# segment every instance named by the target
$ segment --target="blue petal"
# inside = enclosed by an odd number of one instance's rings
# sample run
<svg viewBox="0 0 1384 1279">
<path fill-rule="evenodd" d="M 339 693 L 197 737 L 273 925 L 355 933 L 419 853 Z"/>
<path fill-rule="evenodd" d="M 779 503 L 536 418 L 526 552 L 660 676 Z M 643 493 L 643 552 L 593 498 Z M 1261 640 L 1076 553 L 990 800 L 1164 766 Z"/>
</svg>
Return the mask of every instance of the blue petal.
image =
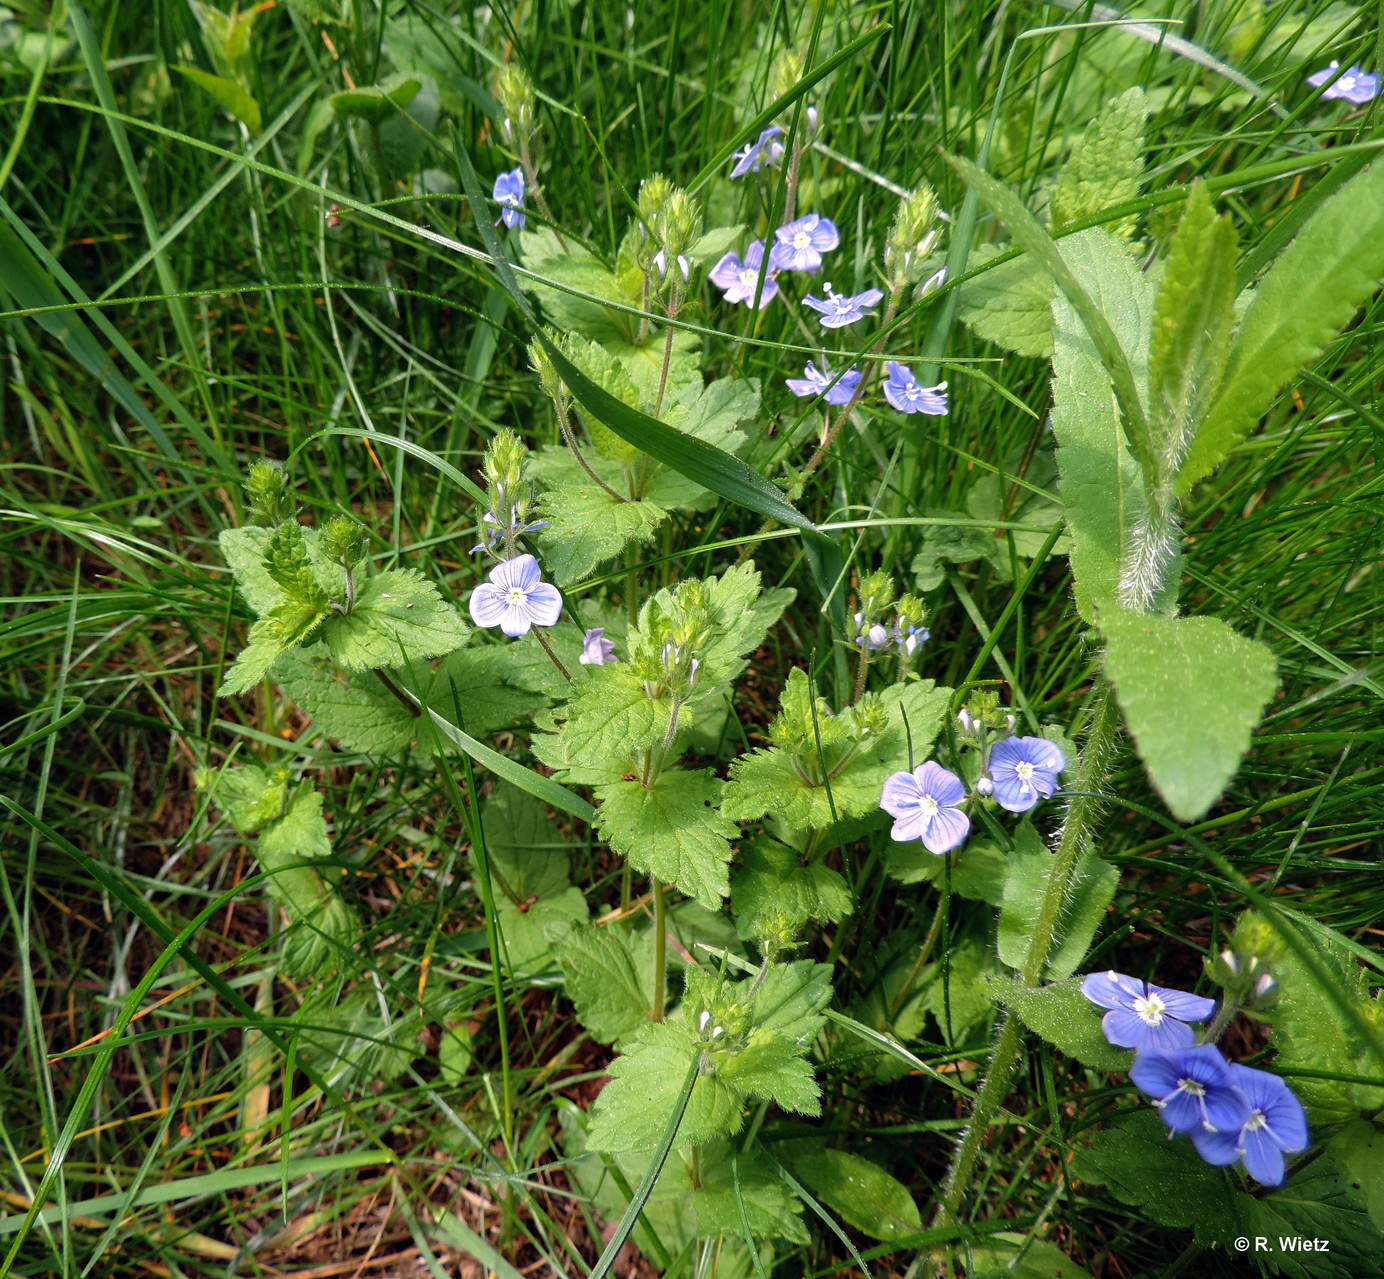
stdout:
<svg viewBox="0 0 1384 1279">
<path fill-rule="evenodd" d="M 1284 1181 L 1285 1163 L 1282 1151 L 1265 1129 L 1242 1133 L 1243 1149 L 1243 1162 L 1246 1169 L 1255 1179 L 1267 1186 L 1278 1186 Z"/>
<path fill-rule="evenodd" d="M 938 811 L 927 824 L 922 835 L 924 845 L 933 853 L 940 855 L 959 847 L 967 838 L 970 828 L 970 820 L 965 814 L 953 808 L 943 808 Z"/>
<path fill-rule="evenodd" d="M 1228 1166 L 1236 1162 L 1240 1155 L 1237 1133 L 1208 1132 L 1203 1128 L 1192 1129 L 1189 1136 L 1199 1155 L 1207 1162 L 1217 1166 Z"/>
</svg>

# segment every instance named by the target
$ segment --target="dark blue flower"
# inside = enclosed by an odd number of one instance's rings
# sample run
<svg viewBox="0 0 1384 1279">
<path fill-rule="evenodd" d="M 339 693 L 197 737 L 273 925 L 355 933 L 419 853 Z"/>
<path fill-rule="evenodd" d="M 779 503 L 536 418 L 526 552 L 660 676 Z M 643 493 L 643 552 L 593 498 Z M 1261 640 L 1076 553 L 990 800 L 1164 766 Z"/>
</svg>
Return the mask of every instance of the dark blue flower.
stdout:
<svg viewBox="0 0 1384 1279">
<path fill-rule="evenodd" d="M 862 373 L 853 368 L 846 371 L 832 385 L 832 376 L 825 366 L 819 371 L 814 362 L 808 361 L 802 378 L 789 378 L 785 380 L 788 389 L 798 397 L 823 396 L 828 404 L 839 406 L 849 403 L 854 397 L 862 377 Z"/>
<path fill-rule="evenodd" d="M 910 370 L 904 365 L 895 361 L 888 361 L 886 365 L 888 376 L 883 385 L 884 394 L 889 403 L 898 411 L 909 414 L 922 413 L 933 415 L 945 415 L 948 410 L 946 392 L 947 382 L 943 381 L 932 387 L 925 387 L 919 384 Z"/>
<path fill-rule="evenodd" d="M 1056 775 L 1065 769 L 1066 763 L 1063 753 L 1051 742 L 1039 737 L 1011 737 L 997 743 L 991 750 L 988 770 L 995 787 L 994 794 L 1000 806 L 1011 812 L 1026 812 L 1035 805 L 1040 797 L 1049 798 L 1057 787 Z"/>
<path fill-rule="evenodd" d="M 1198 1130 L 1205 1132 L 1238 1133 L 1250 1119 L 1250 1104 L 1242 1090 L 1235 1084 L 1231 1068 L 1214 1045 L 1205 1044 L 1166 1052 L 1150 1050 L 1137 1053 L 1129 1072 L 1131 1081 L 1160 1109 L 1164 1122 L 1175 1132 L 1190 1133 Z"/>
<path fill-rule="evenodd" d="M 1249 1117 L 1237 1131 L 1217 1131 L 1193 1130 L 1190 1135 L 1199 1154 L 1210 1163 L 1225 1167 L 1240 1159 L 1247 1172 L 1265 1186 L 1282 1185 L 1285 1173 L 1284 1154 L 1304 1150 L 1309 1143 L 1307 1121 L 1302 1105 L 1280 1077 L 1233 1063 L 1229 1068 L 1230 1079 L 1246 1098 L 1250 1108 Z"/>
<path fill-rule="evenodd" d="M 1212 1015 L 1217 1007 L 1214 1000 L 1157 986 L 1113 971 L 1088 975 L 1082 983 L 1081 992 L 1099 1007 L 1109 1010 L 1102 1020 L 1102 1029 L 1109 1043 L 1119 1047 L 1140 1050 L 1170 1051 L 1191 1046 L 1195 1037 L 1189 1023 L 1200 1023 Z"/>
<path fill-rule="evenodd" d="M 840 242 L 839 232 L 834 223 L 816 213 L 810 213 L 776 230 L 775 235 L 776 241 L 770 252 L 770 263 L 779 270 L 813 272 L 821 267 L 822 253 L 837 248 Z"/>
<path fill-rule="evenodd" d="M 1315 87 L 1327 86 L 1322 94 L 1322 99 L 1344 99 L 1356 105 L 1363 105 L 1378 95 L 1380 88 L 1380 78 L 1377 74 L 1364 72 L 1361 68 L 1353 65 L 1345 71 L 1340 71 L 1338 62 L 1332 61 L 1328 67 L 1308 77 L 1307 83 Z"/>
<path fill-rule="evenodd" d="M 820 299 L 810 295 L 804 298 L 804 304 L 822 314 L 820 322 L 824 328 L 839 328 L 856 322 L 863 318 L 867 310 L 876 305 L 884 296 L 881 290 L 872 288 L 857 295 L 847 296 L 835 293 L 829 281 L 823 287 L 828 297 Z"/>
<path fill-rule="evenodd" d="M 956 775 L 929 761 L 911 773 L 899 772 L 891 775 L 883 785 L 880 807 L 896 819 L 890 835 L 896 841 L 910 841 L 918 839 L 933 853 L 941 855 L 961 845 L 969 835 L 970 819 L 958 809 L 965 797 L 964 785 Z"/>
<path fill-rule="evenodd" d="M 733 154 L 732 158 L 735 162 L 729 176 L 732 180 L 741 177 L 748 173 L 756 172 L 766 163 L 777 164 L 782 157 L 784 150 L 783 144 L 775 140 L 782 134 L 782 129 L 777 125 L 771 125 L 761 132 L 758 139 L 741 150 Z"/>
<path fill-rule="evenodd" d="M 756 240 L 748 247 L 743 261 L 733 252 L 726 253 L 709 272 L 710 281 L 723 290 L 728 302 L 752 305 L 759 285 L 764 255 L 763 241 Z M 765 277 L 759 303 L 761 310 L 776 296 L 779 286 L 770 273 Z"/>
<path fill-rule="evenodd" d="M 497 222 L 503 222 L 507 228 L 524 229 L 526 217 L 524 210 L 525 179 L 522 168 L 517 168 L 509 172 L 502 173 L 496 178 L 493 189 L 493 199 L 502 206 L 500 216 Z"/>
</svg>

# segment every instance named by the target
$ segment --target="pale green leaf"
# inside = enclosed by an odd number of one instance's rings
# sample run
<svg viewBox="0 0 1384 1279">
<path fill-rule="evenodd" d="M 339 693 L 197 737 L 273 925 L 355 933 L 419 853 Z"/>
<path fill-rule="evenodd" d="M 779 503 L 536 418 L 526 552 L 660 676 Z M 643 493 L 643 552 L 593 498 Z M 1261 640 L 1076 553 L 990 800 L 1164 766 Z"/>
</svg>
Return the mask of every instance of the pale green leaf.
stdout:
<svg viewBox="0 0 1384 1279">
<path fill-rule="evenodd" d="M 276 619 L 267 617 L 255 623 L 250 630 L 248 643 L 225 673 L 217 693 L 218 697 L 234 696 L 250 690 L 266 677 L 276 661 L 289 647 L 279 637 L 279 627 Z"/>
<path fill-rule="evenodd" d="M 631 935 L 619 927 L 592 926 L 572 930 L 562 941 L 559 953 L 566 993 L 576 1007 L 578 1018 L 594 1039 L 606 1043 L 619 1042 L 650 1019 L 652 985 L 639 982 Z"/>
<path fill-rule="evenodd" d="M 396 75 L 377 85 L 347 90 L 332 94 L 330 100 L 333 110 L 339 115 L 360 119 L 376 127 L 393 118 L 413 101 L 422 88 L 422 80 L 417 77 Z"/>
<path fill-rule="evenodd" d="M 273 531 L 259 526 L 223 529 L 218 536 L 218 543 L 222 556 L 233 571 L 237 589 L 256 613 L 262 616 L 283 601 L 283 592 L 269 573 L 264 561 Z"/>
<path fill-rule="evenodd" d="M 1024 1234 L 1006 1231 L 987 1236 L 985 1244 L 970 1244 L 966 1250 L 967 1273 L 978 1279 L 1092 1279 L 1091 1273 L 1077 1265 L 1058 1246 L 1041 1239 L 1033 1239 Z"/>
<path fill-rule="evenodd" d="M 717 1077 L 748 1095 L 769 1099 L 783 1109 L 799 1114 L 816 1115 L 820 1113 L 820 1090 L 816 1082 L 811 1064 L 803 1055 L 799 1046 L 772 1030 L 756 1027 L 743 1049 L 718 1063 Z"/>
<path fill-rule="evenodd" d="M 323 883 L 316 871 L 305 870 L 276 877 L 281 880 L 291 876 L 313 877 L 321 888 L 314 894 L 306 882 L 295 889 L 295 901 L 288 905 L 293 919 L 285 937 L 282 964 L 287 972 L 303 978 L 318 979 L 337 967 L 343 955 L 349 953 L 362 935 L 361 922 L 355 910 L 334 891 Z"/>
<path fill-rule="evenodd" d="M 451 652 L 465 644 L 470 631 L 454 607 L 443 600 L 436 586 L 411 569 L 390 570 L 366 579 L 358 588 L 353 609 L 348 615 L 334 614 L 325 621 L 323 636 L 335 660 L 347 668 L 391 667 Z"/>
<path fill-rule="evenodd" d="M 1072 978 L 1065 981 L 1037 987 L 1029 987 L 1010 979 L 992 979 L 991 990 L 994 997 L 1023 1021 L 1024 1025 L 1069 1056 L 1097 1070 L 1108 1072 L 1126 1072 L 1133 1060 L 1132 1052 L 1109 1045 L 1101 1028 L 1102 1012 L 1080 992 L 1081 978 Z"/>
<path fill-rule="evenodd" d="M 1327 1149 L 1349 1180 L 1352 1189 L 1356 1191 L 1376 1230 L 1384 1234 L 1384 1132 L 1373 1120 L 1356 1119 L 1332 1137 Z M 1299 1081 L 1293 1080 L 1295 1088 Z"/>
<path fill-rule="evenodd" d="M 418 1020 L 397 1019 L 386 1021 L 374 991 L 349 993 L 338 1002 L 335 990 L 327 990 L 318 999 L 306 1001 L 298 1015 L 303 1025 L 295 1034 L 295 1044 L 300 1060 L 329 1086 L 341 1089 L 355 1089 L 397 1078 L 416 1054 Z"/>
<path fill-rule="evenodd" d="M 1051 307 L 1054 291 L 1051 277 L 1026 255 L 993 267 L 965 283 L 961 288 L 960 317 L 981 337 L 1019 355 L 1048 357 L 1052 351 Z M 968 264 L 972 270 L 1000 252 L 993 246 L 983 244 Z"/>
<path fill-rule="evenodd" d="M 679 1196 L 692 1207 L 696 1217 L 698 1237 L 707 1238 L 719 1235 L 741 1240 L 747 1230 L 754 1239 L 782 1238 L 796 1244 L 807 1244 L 810 1238 L 801 1220 L 803 1205 L 785 1183 L 770 1159 L 758 1147 L 746 1152 L 727 1140 L 719 1138 L 670 1162 L 659 1185 L 658 1197 Z M 725 1261 L 724 1254 L 718 1256 L 718 1275 Z"/>
<path fill-rule="evenodd" d="M 1138 614 L 1109 605 L 1101 611 L 1100 624 L 1106 643 L 1104 666 L 1150 778 L 1174 815 L 1184 823 L 1199 820 L 1225 789 L 1249 744 L 1251 732 L 1276 688 L 1276 663 L 1272 652 L 1262 643 L 1242 637 L 1221 621 L 1209 617 L 1177 618 Z"/>
<path fill-rule="evenodd" d="M 245 124 L 250 133 L 257 136 L 262 132 L 262 115 L 260 106 L 253 96 L 240 84 L 229 78 L 212 74 L 195 67 L 177 65 L 174 69 L 205 91 L 222 107 L 238 120 Z"/>
<path fill-rule="evenodd" d="M 493 868 L 499 871 L 509 888 L 521 902 L 561 895 L 570 885 L 568 846 L 561 838 L 543 803 L 509 783 L 501 782 L 483 802 L 481 813 L 487 855 Z"/>
<path fill-rule="evenodd" d="M 303 783 L 292 795 L 281 817 L 261 830 L 257 846 L 258 858 L 266 869 L 274 869 L 283 864 L 331 857 L 331 848 L 323 811 L 323 796 L 309 785 Z"/>
<path fill-rule="evenodd" d="M 667 512 L 653 501 L 619 501 L 583 475 L 582 482 L 547 491 L 540 501 L 540 514 L 550 525 L 538 534 L 546 574 L 563 587 L 587 577 L 598 565 L 621 553 L 628 546 L 638 546 L 650 541 Z"/>
<path fill-rule="evenodd" d="M 816 1143 L 793 1141 L 783 1143 L 780 1157 L 787 1168 L 813 1195 L 850 1225 L 871 1238 L 886 1242 L 918 1233 L 922 1230 L 921 1214 L 916 1203 L 906 1187 L 876 1163 L 848 1151 L 824 1148 Z"/>
<path fill-rule="evenodd" d="M 1143 89 L 1136 86 L 1110 101 L 1089 125 L 1062 169 L 1050 194 L 1051 227 L 1055 230 L 1100 212 L 1104 208 L 1128 202 L 1138 195 L 1144 169 L 1145 123 L 1150 109 Z M 1132 214 L 1110 225 L 1109 230 L 1126 241 L 1134 237 L 1135 219 Z"/>
<path fill-rule="evenodd" d="M 439 1073 L 446 1082 L 459 1085 L 470 1072 L 474 1061 L 471 1034 L 463 1021 L 444 1025 L 438 1050 Z"/>
<path fill-rule="evenodd" d="M 561 945 L 574 926 L 585 926 L 590 911 L 580 888 L 570 887 L 554 896 L 517 906 L 507 901 L 496 914 L 496 925 L 503 939 L 504 954 L 511 972 L 520 977 L 532 977 L 555 966 Z"/>
<path fill-rule="evenodd" d="M 662 741 L 670 723 L 671 699 L 649 697 L 641 680 L 627 661 L 587 668 L 572 684 L 570 701 L 557 712 L 567 720 L 559 734 L 536 734 L 531 748 L 540 761 L 565 773 L 567 780 L 582 784 L 607 783 L 630 769 L 626 766 L 633 751 L 644 750 Z"/>
<path fill-rule="evenodd" d="M 733 908 L 740 934 L 747 939 L 774 935 L 776 931 L 798 932 L 809 922 L 827 923 L 837 921 L 852 913 L 852 899 L 845 879 L 815 856 L 804 861 L 795 850 L 764 836 L 740 846 L 740 865 L 732 878 Z"/>
</svg>

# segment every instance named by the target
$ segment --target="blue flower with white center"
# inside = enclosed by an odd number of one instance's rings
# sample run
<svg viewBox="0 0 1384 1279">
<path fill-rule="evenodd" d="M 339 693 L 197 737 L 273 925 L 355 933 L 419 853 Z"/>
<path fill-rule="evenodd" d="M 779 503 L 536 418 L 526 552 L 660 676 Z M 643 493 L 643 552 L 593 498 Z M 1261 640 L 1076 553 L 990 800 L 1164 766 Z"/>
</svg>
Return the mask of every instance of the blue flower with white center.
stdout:
<svg viewBox="0 0 1384 1279">
<path fill-rule="evenodd" d="M 726 301 L 735 304 L 752 305 L 757 291 L 764 258 L 764 246 L 762 241 L 756 240 L 748 247 L 743 261 L 733 252 L 726 253 L 709 272 L 709 280 L 724 291 Z M 771 272 L 765 277 L 758 307 L 762 310 L 777 294 L 779 287 Z"/>
<path fill-rule="evenodd" d="M 731 156 L 735 162 L 729 175 L 730 179 L 737 179 L 748 173 L 757 172 L 765 163 L 776 164 L 781 160 L 784 152 L 783 144 L 777 141 L 783 130 L 777 125 L 771 125 L 762 131 L 757 140 Z"/>
<path fill-rule="evenodd" d="M 1376 74 L 1366 72 L 1354 65 L 1342 72 L 1337 61 L 1332 61 L 1328 67 L 1308 77 L 1307 83 L 1315 87 L 1327 86 L 1321 96 L 1325 99 L 1344 99 L 1356 105 L 1363 105 L 1378 95 L 1380 88 L 1380 77 Z"/>
<path fill-rule="evenodd" d="M 770 252 L 770 263 L 778 270 L 812 272 L 820 268 L 822 261 L 822 253 L 837 248 L 840 242 L 839 232 L 834 223 L 816 213 L 810 213 L 776 230 L 775 235 L 776 241 Z"/>
<path fill-rule="evenodd" d="M 580 664 L 593 665 L 603 665 L 619 660 L 614 656 L 615 645 L 612 640 L 604 638 L 604 628 L 591 628 L 586 631 L 579 660 Z"/>
<path fill-rule="evenodd" d="M 471 548 L 470 554 L 474 554 L 487 549 L 491 550 L 503 540 L 548 527 L 549 521 L 539 521 L 524 523 L 519 519 L 517 507 L 511 507 L 508 523 L 500 521 L 492 511 L 486 511 L 483 516 L 482 532 L 485 540 Z"/>
<path fill-rule="evenodd" d="M 994 784 L 994 794 L 999 804 L 1008 811 L 1017 813 L 1029 811 L 1041 798 L 1051 797 L 1057 787 L 1057 775 L 1066 768 L 1065 756 L 1052 742 L 1040 737 L 1011 737 L 998 742 L 990 752 L 988 772 Z"/>
<path fill-rule="evenodd" d="M 1285 1175 L 1284 1154 L 1303 1151 L 1310 1141 L 1304 1108 L 1282 1079 L 1272 1074 L 1233 1063 L 1229 1068 L 1230 1078 L 1249 1102 L 1249 1117 L 1237 1131 L 1220 1130 L 1215 1132 L 1194 1129 L 1190 1135 L 1195 1148 L 1208 1163 L 1226 1167 L 1239 1159 L 1250 1175 L 1266 1186 L 1281 1186 Z"/>
<path fill-rule="evenodd" d="M 793 394 L 800 397 L 823 396 L 828 404 L 836 406 L 845 405 L 853 400 L 862 378 L 862 373 L 854 368 L 847 370 L 832 385 L 832 376 L 824 364 L 820 372 L 813 361 L 808 361 L 802 378 L 789 378 L 785 380 L 786 385 Z"/>
<path fill-rule="evenodd" d="M 921 413 L 940 416 L 948 412 L 946 392 L 947 382 L 943 381 L 932 387 L 925 387 L 919 384 L 909 368 L 897 361 L 888 361 L 886 367 L 888 375 L 882 387 L 886 398 L 896 410 L 908 414 Z"/>
<path fill-rule="evenodd" d="M 942 855 L 960 846 L 969 835 L 970 819 L 958 809 L 965 797 L 965 789 L 959 777 L 929 760 L 911 773 L 899 771 L 885 780 L 881 797 L 881 808 L 895 818 L 891 834 L 894 840 L 902 842 L 920 839 L 931 853 Z"/>
<path fill-rule="evenodd" d="M 822 314 L 820 322 L 823 328 L 836 329 L 857 322 L 863 318 L 868 310 L 878 304 L 884 296 L 881 290 L 872 288 L 857 295 L 849 296 L 836 294 L 829 282 L 824 285 L 826 298 L 822 299 L 809 295 L 804 298 L 804 304 Z"/>
<path fill-rule="evenodd" d="M 500 174 L 495 181 L 492 194 L 494 200 L 502 206 L 500 216 L 496 223 L 503 222 L 507 228 L 524 230 L 526 217 L 524 211 L 525 180 L 522 168 L 517 168 L 509 172 Z"/>
<path fill-rule="evenodd" d="M 1122 1048 L 1168 1052 L 1192 1046 L 1195 1034 L 1188 1023 L 1200 1023 L 1212 1016 L 1217 1005 L 1214 1000 L 1157 986 L 1113 971 L 1088 975 L 1081 985 L 1082 993 L 1097 1006 L 1109 1010 L 1102 1019 L 1102 1030 L 1108 1042 Z"/>
<path fill-rule="evenodd" d="M 930 638 L 930 632 L 923 627 L 910 622 L 901 627 L 897 626 L 892 630 L 892 637 L 899 647 L 904 656 L 911 659 L 921 648 L 924 643 Z"/>
<path fill-rule="evenodd" d="M 470 612 L 475 623 L 482 627 L 498 627 L 507 635 L 514 637 L 525 635 L 532 626 L 553 626 L 560 618 L 563 600 L 557 588 L 541 580 L 541 571 L 534 556 L 525 554 L 500 563 L 489 575 L 489 581 L 477 587 L 470 598 Z"/>
<path fill-rule="evenodd" d="M 1237 1134 L 1250 1119 L 1250 1104 L 1244 1093 L 1236 1084 L 1229 1065 L 1214 1045 L 1204 1044 L 1170 1052 L 1148 1051 L 1137 1053 L 1129 1072 L 1131 1081 L 1153 1101 L 1169 1128 L 1176 1132 L 1189 1133 L 1198 1131 Z"/>
</svg>

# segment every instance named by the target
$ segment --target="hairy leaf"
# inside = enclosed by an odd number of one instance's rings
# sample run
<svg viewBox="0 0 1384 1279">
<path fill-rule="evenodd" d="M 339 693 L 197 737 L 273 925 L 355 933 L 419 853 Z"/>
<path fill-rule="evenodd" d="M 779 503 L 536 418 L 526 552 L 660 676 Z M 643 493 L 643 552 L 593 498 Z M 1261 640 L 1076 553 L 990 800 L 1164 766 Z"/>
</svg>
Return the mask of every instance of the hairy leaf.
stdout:
<svg viewBox="0 0 1384 1279">
<path fill-rule="evenodd" d="M 237 119 L 244 123 L 252 135 L 258 136 L 262 131 L 262 113 L 259 103 L 247 90 L 234 80 L 188 66 L 176 66 L 174 69 L 205 91 L 222 107 Z"/>
<path fill-rule="evenodd" d="M 1050 193 L 1051 226 L 1055 231 L 1109 207 L 1130 201 L 1138 195 L 1144 169 L 1145 125 L 1150 108 L 1144 90 L 1136 86 L 1109 101 L 1079 139 Z M 1126 241 L 1134 236 L 1136 220 L 1132 214 L 1111 224 L 1109 230 Z"/>
<path fill-rule="evenodd" d="M 1108 1072 L 1128 1071 L 1133 1053 L 1110 1045 L 1101 1028 L 1101 1012 L 1080 992 L 1081 978 L 1072 979 L 1038 987 L 1028 987 L 1011 979 L 994 979 L 990 985 L 995 998 L 1018 1016 L 1028 1028 L 1069 1056 L 1095 1069 Z"/>
<path fill-rule="evenodd" d="M 915 1234 L 923 1229 L 918 1205 L 905 1186 L 876 1163 L 849 1151 L 825 1148 L 815 1142 L 791 1141 L 775 1147 L 786 1167 L 813 1195 L 850 1225 L 873 1239 L 887 1241 Z"/>
<path fill-rule="evenodd" d="M 561 895 L 570 885 L 568 846 L 562 840 L 543 803 L 513 785 L 502 782 L 483 802 L 481 814 L 487 854 L 493 867 L 499 870 L 510 890 L 523 902 Z"/>
<path fill-rule="evenodd" d="M 390 570 L 366 579 L 357 589 L 354 607 L 348 615 L 334 614 L 326 620 L 322 634 L 335 660 L 347 668 L 373 668 L 397 666 L 451 652 L 465 644 L 470 631 L 454 607 L 442 599 L 437 587 L 413 569 Z"/>
<path fill-rule="evenodd" d="M 587 576 L 599 565 L 629 547 L 648 543 L 667 512 L 653 501 L 619 501 L 584 476 L 581 483 L 550 490 L 541 497 L 540 512 L 550 525 L 539 533 L 547 575 L 564 587 Z"/>
<path fill-rule="evenodd" d="M 618 1043 L 651 1018 L 650 985 L 639 982 L 631 936 L 618 927 L 601 927 L 593 925 L 574 930 L 563 939 L 559 953 L 566 993 L 576 1007 L 579 1020 L 594 1039 L 606 1043 Z"/>
<path fill-rule="evenodd" d="M 961 286 L 960 316 L 979 336 L 1019 355 L 1049 357 L 1052 351 L 1051 305 L 1054 291 L 1051 277 L 1027 255 L 990 268 Z M 981 245 L 968 264 L 974 270 L 999 252 L 995 246 Z"/>
<path fill-rule="evenodd" d="M 845 878 L 815 857 L 804 862 L 796 851 L 766 836 L 741 845 L 739 867 L 732 878 L 733 908 L 740 934 L 747 939 L 774 935 L 776 931 L 798 932 L 809 922 L 830 923 L 851 914 L 852 900 Z"/>
</svg>

